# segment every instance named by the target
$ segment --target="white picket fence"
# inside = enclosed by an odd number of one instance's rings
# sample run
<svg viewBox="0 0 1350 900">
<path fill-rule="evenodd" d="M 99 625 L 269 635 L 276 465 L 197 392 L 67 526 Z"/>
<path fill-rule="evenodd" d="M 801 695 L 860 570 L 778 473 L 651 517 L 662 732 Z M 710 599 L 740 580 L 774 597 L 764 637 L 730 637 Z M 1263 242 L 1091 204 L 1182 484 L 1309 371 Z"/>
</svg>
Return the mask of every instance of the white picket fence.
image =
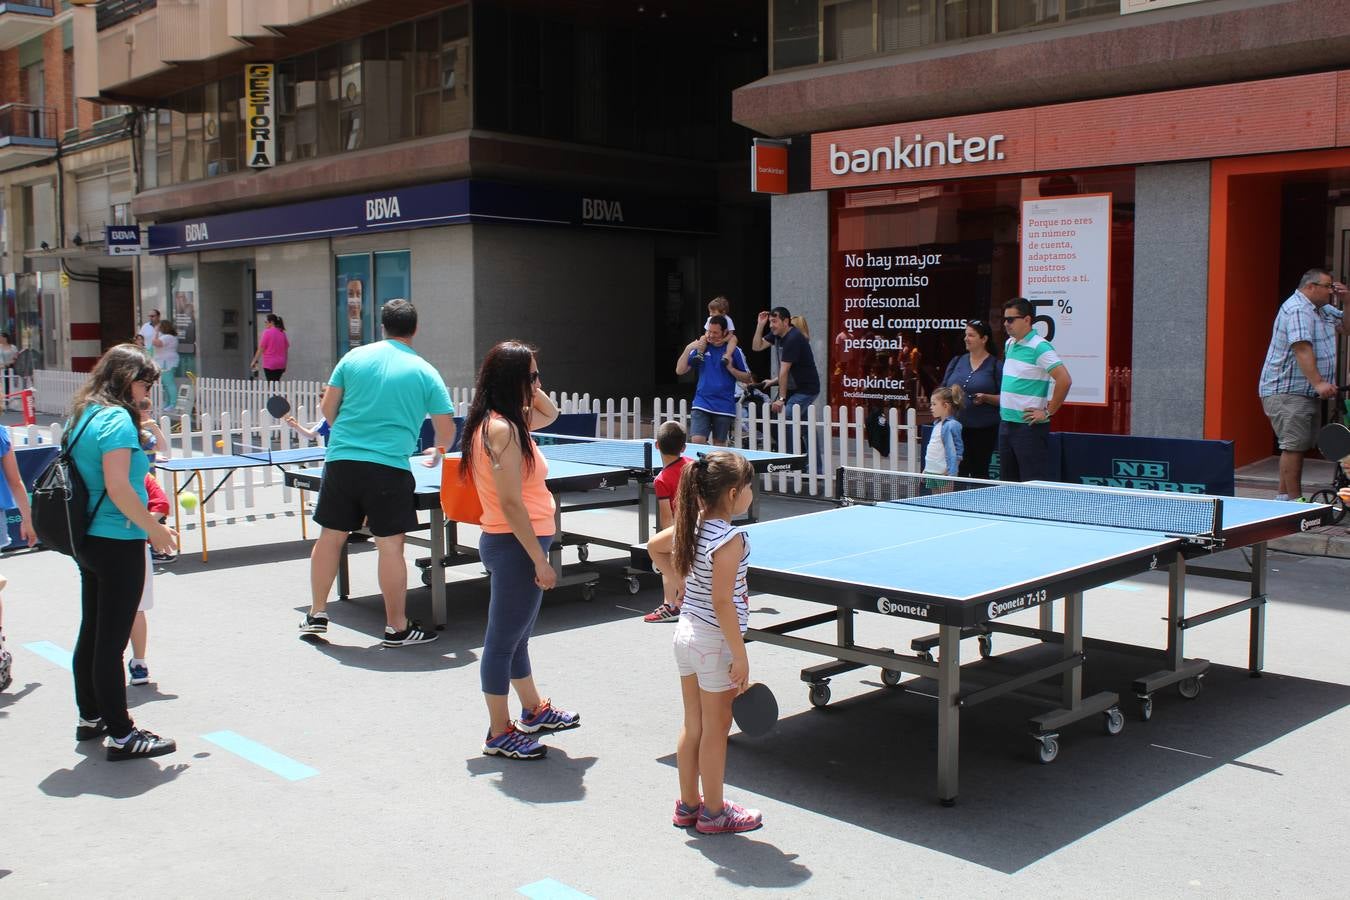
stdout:
<svg viewBox="0 0 1350 900">
<path fill-rule="evenodd" d="M 837 494 L 833 474 L 840 465 L 903 471 L 919 470 L 919 430 L 915 411 L 886 410 L 885 419 L 869 426 L 864 408 L 818 405 L 803 412 L 796 408 L 774 416 L 760 407 L 746 407 L 741 417 L 737 443 L 749 449 L 797 451 L 798 436 L 805 430 L 806 471 L 762 476 L 763 490 L 830 498 Z M 228 451 L 234 440 L 278 442 L 273 446 L 299 447 L 297 434 L 265 413 L 265 400 L 276 393 L 289 398 L 295 416 L 302 424 L 318 421 L 322 381 L 263 381 L 197 378 L 197 417 L 173 419 L 177 431 L 170 436 L 171 456 L 210 455 Z M 689 428 L 691 413 L 688 400 L 594 397 L 586 393 L 550 392 L 562 413 L 591 413 L 597 416 L 596 437 L 616 439 L 652 438 L 662 421 L 674 420 Z M 88 375 L 39 369 L 33 376 L 40 411 L 59 414 L 67 412 L 74 393 Z M 232 511 L 240 503 L 251 508 L 254 489 L 281 481 L 273 467 L 239 471 L 231 484 L 220 489 L 207 509 L 214 509 L 217 497 Z M 41 443 L 59 439 L 60 428 L 33 427 L 13 429 L 16 443 Z M 466 413 L 474 397 L 472 388 L 452 388 L 451 396 L 457 410 Z M 869 433 L 890 452 L 881 455 L 869 441 Z M 161 409 L 158 387 L 152 398 Z"/>
</svg>

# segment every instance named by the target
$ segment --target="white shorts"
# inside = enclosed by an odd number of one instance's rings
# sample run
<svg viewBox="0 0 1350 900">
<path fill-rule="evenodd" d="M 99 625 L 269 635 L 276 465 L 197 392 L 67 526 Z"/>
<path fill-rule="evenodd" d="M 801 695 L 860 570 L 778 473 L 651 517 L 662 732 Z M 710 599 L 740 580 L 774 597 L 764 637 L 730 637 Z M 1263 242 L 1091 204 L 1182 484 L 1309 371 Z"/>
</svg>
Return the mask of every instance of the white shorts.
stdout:
<svg viewBox="0 0 1350 900">
<path fill-rule="evenodd" d="M 714 629 L 682 615 L 677 622 L 673 645 L 678 671 L 681 678 L 696 674 L 700 689 L 712 693 L 718 693 L 735 689 L 729 675 L 732 657 L 728 643 L 720 630 Z"/>
<path fill-rule="evenodd" d="M 142 596 L 137 610 L 144 612 L 151 610 L 154 604 L 153 593 L 153 560 L 150 545 L 146 543 L 145 553 L 146 557 L 146 568 Z"/>
</svg>

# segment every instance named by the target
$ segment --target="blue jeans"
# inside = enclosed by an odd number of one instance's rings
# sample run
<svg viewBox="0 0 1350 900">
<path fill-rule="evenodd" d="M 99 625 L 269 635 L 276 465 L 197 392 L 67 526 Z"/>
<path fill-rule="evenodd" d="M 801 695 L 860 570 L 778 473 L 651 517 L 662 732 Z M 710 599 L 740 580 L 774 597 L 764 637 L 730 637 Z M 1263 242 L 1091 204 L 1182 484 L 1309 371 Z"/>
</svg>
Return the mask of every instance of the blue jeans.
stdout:
<svg viewBox="0 0 1350 900">
<path fill-rule="evenodd" d="M 809 428 L 806 422 L 809 409 L 814 403 L 819 394 L 793 392 L 786 399 L 783 412 L 786 417 L 791 418 L 793 406 L 800 408 L 800 416 L 803 423 L 800 429 L 797 443 L 791 452 L 804 455 L 808 453 L 809 443 L 808 436 Z M 814 460 L 814 471 L 820 474 L 823 465 L 822 458 L 822 449 L 818 443 Z"/>
<path fill-rule="evenodd" d="M 534 582 L 534 564 L 513 533 L 497 534 L 484 532 L 480 538 L 479 548 L 481 561 L 489 573 L 490 593 L 488 621 L 480 667 L 480 685 L 485 694 L 504 695 L 508 693 L 510 680 L 524 678 L 531 674 L 528 644 L 541 605 L 543 592 Z M 546 554 L 554 537 L 550 535 L 536 538 Z"/>
<path fill-rule="evenodd" d="M 172 409 L 176 404 L 177 398 L 175 377 L 173 368 L 166 368 L 161 371 L 161 385 L 163 389 L 163 405 L 165 409 Z"/>
</svg>

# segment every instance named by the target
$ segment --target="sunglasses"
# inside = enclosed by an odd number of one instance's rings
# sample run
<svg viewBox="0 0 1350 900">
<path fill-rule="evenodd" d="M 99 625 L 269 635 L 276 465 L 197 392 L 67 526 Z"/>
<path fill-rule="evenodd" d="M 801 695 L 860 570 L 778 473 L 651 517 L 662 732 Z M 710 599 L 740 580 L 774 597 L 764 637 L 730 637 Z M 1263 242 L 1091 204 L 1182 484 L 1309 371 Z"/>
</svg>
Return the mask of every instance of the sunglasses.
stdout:
<svg viewBox="0 0 1350 900">
<path fill-rule="evenodd" d="M 1022 318 L 1029 318 L 1029 316 L 1023 316 L 1020 315 L 1016 316 L 1003 316 L 1002 321 L 1006 324 L 1010 323 Z"/>
<path fill-rule="evenodd" d="M 536 370 L 530 373 L 530 382 L 533 384 L 539 382 L 541 376 L 540 372 Z"/>
</svg>

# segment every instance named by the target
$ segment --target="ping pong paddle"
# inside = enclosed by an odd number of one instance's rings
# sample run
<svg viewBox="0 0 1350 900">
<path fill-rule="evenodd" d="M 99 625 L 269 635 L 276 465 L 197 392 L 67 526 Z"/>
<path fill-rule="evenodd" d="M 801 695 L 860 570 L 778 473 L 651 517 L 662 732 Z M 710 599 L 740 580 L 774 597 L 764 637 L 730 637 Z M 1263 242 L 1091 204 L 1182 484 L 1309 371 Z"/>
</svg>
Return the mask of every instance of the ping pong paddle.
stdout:
<svg viewBox="0 0 1350 900">
<path fill-rule="evenodd" d="M 742 733 L 757 738 L 768 733 L 776 723 L 778 716 L 778 705 L 772 691 L 764 683 L 755 683 L 733 701 L 733 718 Z"/>
<path fill-rule="evenodd" d="M 1318 436 L 1318 449 L 1325 458 L 1333 462 L 1338 462 L 1350 455 L 1350 430 L 1340 423 L 1332 423 L 1323 427 Z"/>
<path fill-rule="evenodd" d="M 288 400 L 284 397 L 280 395 L 272 395 L 266 401 L 265 407 L 267 411 L 273 418 L 280 419 L 287 415 L 291 410 L 291 406 Z"/>
</svg>

